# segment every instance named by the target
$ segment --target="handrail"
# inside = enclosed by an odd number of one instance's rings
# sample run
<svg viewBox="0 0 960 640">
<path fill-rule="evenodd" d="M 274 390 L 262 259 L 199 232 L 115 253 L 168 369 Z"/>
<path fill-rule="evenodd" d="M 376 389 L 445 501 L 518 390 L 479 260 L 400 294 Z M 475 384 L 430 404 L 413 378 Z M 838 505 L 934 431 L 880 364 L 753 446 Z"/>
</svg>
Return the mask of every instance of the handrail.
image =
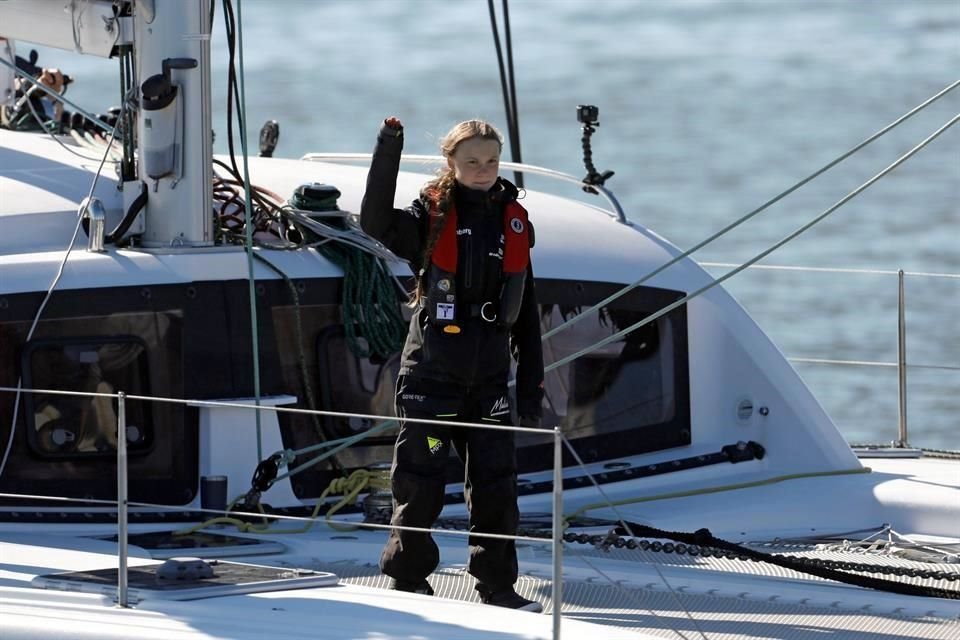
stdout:
<svg viewBox="0 0 960 640">
<path fill-rule="evenodd" d="M 960 279 L 960 274 L 924 272 L 906 272 L 901 269 L 894 271 L 889 270 L 791 266 L 779 265 L 754 265 L 748 268 L 805 272 L 881 275 L 897 275 L 898 284 L 897 327 L 897 362 L 885 362 L 807 358 L 787 357 L 788 361 L 819 364 L 896 367 L 898 374 L 898 437 L 891 443 L 894 448 L 908 448 L 907 391 L 906 377 L 908 369 L 933 369 L 951 371 L 960 371 L 960 366 L 920 364 L 908 364 L 906 356 L 906 321 L 905 276 L 951 279 Z M 701 262 L 702 267 L 726 267 L 735 266 L 725 263 Z"/>
<path fill-rule="evenodd" d="M 574 176 L 540 166 L 506 161 L 500 161 L 500 167 L 511 170 L 539 175 L 575 184 L 581 187 L 589 187 L 599 192 L 611 205 L 614 211 L 608 211 L 600 207 L 593 207 L 615 218 L 620 222 L 626 224 L 627 218 L 619 202 L 611 191 L 600 185 L 591 185 Z M 372 158 L 372 154 L 362 153 L 309 153 L 301 156 L 300 161 L 321 162 L 351 162 L 368 161 Z M 403 154 L 400 159 L 401 163 L 418 163 L 440 165 L 446 163 L 446 157 L 435 155 L 413 154 Z"/>
<path fill-rule="evenodd" d="M 796 357 L 787 357 L 787 361 L 808 364 L 816 364 L 846 366 L 898 367 L 902 364 L 898 362 L 868 361 L 816 358 Z M 923 369 L 953 371 L 960 371 L 960 366 L 903 363 L 904 367 L 912 369 Z"/>
<path fill-rule="evenodd" d="M 960 274 L 935 272 L 920 272 L 910 271 L 854 268 L 832 267 L 812 267 L 797 265 L 784 265 L 755 264 L 747 266 L 747 270 L 776 270 L 806 272 L 858 274 L 873 275 L 897 275 L 902 271 L 905 276 L 933 278 L 960 279 Z M 736 263 L 704 261 L 697 264 L 704 267 L 721 267 L 726 268 L 740 266 Z"/>
</svg>

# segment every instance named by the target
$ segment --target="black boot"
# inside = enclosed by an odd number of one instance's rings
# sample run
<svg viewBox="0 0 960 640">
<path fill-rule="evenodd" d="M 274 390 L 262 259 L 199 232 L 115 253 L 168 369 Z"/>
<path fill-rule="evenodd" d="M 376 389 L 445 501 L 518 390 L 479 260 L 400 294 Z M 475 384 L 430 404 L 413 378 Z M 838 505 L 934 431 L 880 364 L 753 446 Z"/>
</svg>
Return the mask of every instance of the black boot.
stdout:
<svg viewBox="0 0 960 640">
<path fill-rule="evenodd" d="M 487 586 L 481 583 L 476 586 L 477 591 L 480 593 L 481 601 L 485 604 L 540 613 L 543 611 L 542 605 L 538 602 L 527 599 L 517 593 L 512 586 L 496 589 Z"/>
<path fill-rule="evenodd" d="M 434 591 L 429 583 L 426 579 L 419 581 L 399 580 L 395 579 L 391 581 L 390 589 L 394 590 L 421 594 L 430 596 L 434 595 Z"/>
</svg>

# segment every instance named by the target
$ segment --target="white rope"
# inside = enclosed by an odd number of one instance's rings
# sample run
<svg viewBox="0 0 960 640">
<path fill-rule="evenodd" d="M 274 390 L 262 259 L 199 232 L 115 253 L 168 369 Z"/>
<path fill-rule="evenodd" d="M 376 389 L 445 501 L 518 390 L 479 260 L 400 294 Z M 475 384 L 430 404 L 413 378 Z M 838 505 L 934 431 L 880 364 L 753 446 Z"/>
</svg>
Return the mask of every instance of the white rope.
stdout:
<svg viewBox="0 0 960 640">
<path fill-rule="evenodd" d="M 31 326 L 24 342 L 29 343 L 32 338 L 40 318 L 55 288 L 62 277 L 65 267 L 82 225 L 83 211 L 78 211 L 77 220 L 74 231 L 54 278 L 49 286 L 43 299 L 35 315 Z M 12 448 L 17 421 L 22 382 L 22 376 L 18 377 L 9 437 L 0 465 L 0 476 L 1 478 Z M 87 196 L 87 200 L 92 197 L 96 185 L 113 143 L 117 129 L 114 127 L 99 166 L 94 176 Z"/>
</svg>

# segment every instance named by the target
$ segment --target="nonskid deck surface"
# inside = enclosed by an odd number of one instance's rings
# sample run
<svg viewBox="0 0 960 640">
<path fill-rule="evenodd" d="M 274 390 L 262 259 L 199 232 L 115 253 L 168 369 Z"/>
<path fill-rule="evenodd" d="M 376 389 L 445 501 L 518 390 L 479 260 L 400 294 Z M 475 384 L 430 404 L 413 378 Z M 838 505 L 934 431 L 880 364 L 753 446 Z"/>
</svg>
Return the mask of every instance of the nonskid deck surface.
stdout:
<svg viewBox="0 0 960 640">
<path fill-rule="evenodd" d="M 639 549 L 602 549 L 589 545 L 565 544 L 563 553 L 564 579 L 562 611 L 565 617 L 614 626 L 656 636 L 719 639 L 774 639 L 822 637 L 892 640 L 899 638 L 951 640 L 960 636 L 960 601 L 910 597 L 841 584 L 769 564 L 715 556 L 708 557 Z M 896 576 L 902 582 L 960 591 L 960 572 L 960 564 L 922 562 L 843 549 L 841 544 L 828 546 L 767 544 L 766 552 L 826 560 L 892 566 L 900 570 L 942 573 L 944 578 Z M 384 589 L 389 588 L 390 579 L 380 573 L 376 563 L 381 538 L 372 532 L 356 532 L 352 549 L 338 561 L 322 552 L 310 564 L 309 569 L 335 572 L 343 582 Z M 546 614 L 553 611 L 550 547 L 519 543 L 518 547 L 521 575 L 516 587 L 519 594 L 542 603 Z M 438 597 L 478 602 L 474 580 L 462 565 L 444 563 L 429 579 Z M 454 558 L 463 553 L 463 539 L 440 535 L 441 557 Z M 891 578 L 887 574 L 863 574 Z"/>
<path fill-rule="evenodd" d="M 582 544 L 565 544 L 564 551 L 563 615 L 567 619 L 612 626 L 641 637 L 779 640 L 821 637 L 893 640 L 910 638 L 948 640 L 960 637 L 960 602 L 925 598 L 912 598 L 835 583 L 767 564 L 722 557 L 682 554 L 640 549 L 604 549 Z M 321 528 L 305 535 L 281 539 L 287 552 L 233 559 L 242 562 L 334 572 L 342 583 L 388 590 L 390 580 L 377 569 L 376 560 L 383 538 L 382 532 L 356 531 L 345 534 Z M 519 544 L 520 574 L 517 591 L 544 604 L 545 614 L 552 613 L 551 553 L 548 546 Z M 429 578 L 437 597 L 478 603 L 474 580 L 461 564 L 445 564 Z M 84 535 L 79 538 L 67 536 L 44 542 L 87 548 L 93 553 L 72 569 L 116 566 L 108 553 L 111 543 Z M 820 559 L 860 560 L 870 565 L 870 554 L 846 551 L 840 548 L 798 549 L 793 546 L 768 549 Z M 21 557 L 30 548 L 49 560 L 36 563 L 37 574 L 51 571 L 56 559 L 49 556 L 50 548 L 19 534 L 8 538 L 24 566 L 31 564 Z M 915 562 L 896 558 L 879 558 L 877 563 L 956 575 L 960 570 L 957 564 Z M 465 551 L 462 537 L 437 535 L 443 558 L 462 557 Z M 959 580 L 925 580 L 925 584 L 956 590 Z M 149 562 L 143 549 L 133 547 L 138 563 Z M 33 572 L 21 573 L 19 583 L 26 587 Z M 0 568 L 14 556 L 0 551 Z M 280 536 L 252 535 L 275 542 Z M 218 598 L 203 601 L 214 607 Z M 903 578 L 917 584 L 922 578 Z"/>
<path fill-rule="evenodd" d="M 711 640 L 729 640 L 749 638 L 759 640 L 807 639 L 811 637 L 856 638 L 867 640 L 922 639 L 937 640 L 953 640 L 960 635 L 960 621 L 918 617 L 912 618 L 863 610 L 847 610 L 822 604 L 801 605 L 778 602 L 776 597 L 761 598 L 751 594 L 723 594 L 720 580 L 716 595 L 692 594 L 680 589 L 670 593 L 663 584 L 612 584 L 599 578 L 589 581 L 566 581 L 563 588 L 563 617 L 619 627 L 666 638 L 700 638 L 702 634 Z M 474 588 L 475 580 L 462 569 L 448 568 L 434 573 L 429 579 L 438 597 L 478 601 Z M 389 588 L 390 579 L 380 573 L 375 565 L 334 563 L 324 567 L 328 570 L 336 570 L 342 582 L 377 588 Z M 542 602 L 546 615 L 553 611 L 550 579 L 525 575 L 520 577 L 516 587 L 521 595 Z"/>
</svg>

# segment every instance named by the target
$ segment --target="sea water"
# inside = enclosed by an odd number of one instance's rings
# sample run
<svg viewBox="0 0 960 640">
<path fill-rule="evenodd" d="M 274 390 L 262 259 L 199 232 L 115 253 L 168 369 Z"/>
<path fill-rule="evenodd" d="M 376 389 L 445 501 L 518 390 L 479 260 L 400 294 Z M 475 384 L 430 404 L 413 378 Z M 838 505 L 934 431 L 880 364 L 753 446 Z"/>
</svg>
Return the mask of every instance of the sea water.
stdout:
<svg viewBox="0 0 960 640">
<path fill-rule="evenodd" d="M 608 183 L 630 216 L 686 250 L 798 182 L 960 77 L 960 1 L 944 0 L 511 0 L 508 4 L 523 161 L 584 176 L 577 104 L 598 105 L 600 125 L 593 137 L 593 161 L 599 171 L 615 171 Z M 844 269 L 848 272 L 748 269 L 726 284 L 794 364 L 851 442 L 889 442 L 897 436 L 897 270 L 905 270 L 909 441 L 916 446 L 960 449 L 960 279 L 917 274 L 960 274 L 960 127 L 953 128 L 899 168 L 760 264 Z M 482 0 L 243 0 L 241 7 L 249 148 L 256 150 L 259 125 L 276 118 L 282 130 L 276 156 L 297 157 L 310 151 L 368 152 L 383 117 L 396 114 L 406 123 L 406 153 L 436 154 L 438 139 L 458 120 L 479 116 L 505 127 L 504 106 L 487 3 Z M 959 88 L 848 160 L 695 255 L 717 276 L 753 257 L 819 215 L 960 112 Z M 59 67 L 76 78 L 70 96 L 101 112 L 118 76 L 115 64 L 42 48 L 40 64 Z M 219 5 L 213 41 L 216 151 L 226 152 L 226 48 Z M 804 360 L 846 360 L 873 364 L 829 365 Z M 557 189 L 527 175 L 526 187 Z M 494 2 L 502 39 L 502 0 Z M 569 196 L 589 198 L 572 187 Z"/>
</svg>

